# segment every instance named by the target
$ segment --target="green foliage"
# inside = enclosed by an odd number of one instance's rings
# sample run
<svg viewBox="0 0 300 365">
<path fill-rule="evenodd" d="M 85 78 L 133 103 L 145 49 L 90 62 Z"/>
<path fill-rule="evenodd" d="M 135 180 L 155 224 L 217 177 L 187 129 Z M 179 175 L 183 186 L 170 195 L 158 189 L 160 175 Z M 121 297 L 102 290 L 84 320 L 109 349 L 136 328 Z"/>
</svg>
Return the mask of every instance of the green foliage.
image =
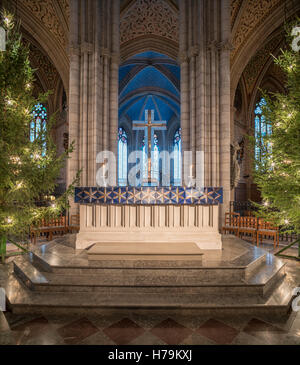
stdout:
<svg viewBox="0 0 300 365">
<path fill-rule="evenodd" d="M 286 73 L 286 93 L 276 93 L 270 94 L 263 91 L 263 96 L 267 102 L 263 109 L 263 113 L 267 121 L 270 121 L 272 128 L 272 132 L 271 136 L 261 136 L 263 140 L 262 151 L 262 159 L 254 161 L 256 166 L 254 180 L 260 189 L 263 200 L 263 205 L 258 207 L 258 215 L 263 217 L 282 227 L 283 230 L 293 230 L 300 234 L 300 53 L 292 50 L 290 46 L 292 41 L 290 34 L 291 27 L 289 25 L 287 41 L 289 46 L 287 50 L 282 50 L 280 56 L 273 61 Z"/>
<path fill-rule="evenodd" d="M 34 72 L 29 63 L 29 50 L 21 41 L 21 37 L 17 27 L 14 23 L 11 15 L 4 12 L 2 26 L 6 29 L 7 35 L 6 51 L 0 52 L 0 236 L 11 236 L 21 238 L 27 237 L 29 226 L 33 224 L 37 224 L 40 219 L 57 217 L 62 211 L 68 207 L 68 197 L 73 191 L 76 179 L 63 196 L 54 201 L 50 199 L 56 186 L 55 182 L 67 158 L 74 148 L 73 143 L 63 155 L 57 156 L 56 147 L 51 136 L 51 129 L 55 122 L 54 118 L 48 120 L 47 128 L 42 129 L 34 142 L 30 142 L 29 135 L 33 106 L 39 102 L 47 101 L 48 94 L 42 95 L 36 100 L 32 95 L 32 87 L 34 80 Z M 46 154 L 44 147 L 46 141 Z M 40 201 L 44 202 L 41 207 Z"/>
</svg>

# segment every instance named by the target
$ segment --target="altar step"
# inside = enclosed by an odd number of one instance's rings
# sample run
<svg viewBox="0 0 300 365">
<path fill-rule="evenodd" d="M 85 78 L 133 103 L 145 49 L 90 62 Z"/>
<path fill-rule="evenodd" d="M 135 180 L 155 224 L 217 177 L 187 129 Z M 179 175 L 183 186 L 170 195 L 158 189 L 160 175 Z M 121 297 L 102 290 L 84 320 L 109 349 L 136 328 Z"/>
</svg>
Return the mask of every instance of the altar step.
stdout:
<svg viewBox="0 0 300 365">
<path fill-rule="evenodd" d="M 230 259 L 223 252 L 224 259 L 217 262 L 207 259 L 213 253 L 204 253 L 202 260 L 195 260 L 186 257 L 175 260 L 172 256 L 168 259 L 141 255 L 134 259 L 107 255 L 102 261 L 88 260 L 86 250 L 79 254 L 71 248 L 50 244 L 35 250 L 30 255 L 16 258 L 14 262 L 14 270 L 6 286 L 8 304 L 14 313 L 101 313 L 107 310 L 140 310 L 144 309 L 195 310 L 197 314 L 260 314 L 285 315 L 289 310 L 292 297 L 292 291 L 285 279 L 285 264 L 274 256 L 239 240 L 233 239 L 233 243 L 231 248 Z M 240 245 L 237 250 L 236 242 Z"/>
<path fill-rule="evenodd" d="M 154 270 L 146 269 L 141 269 L 137 270 L 133 269 L 104 269 L 98 274 L 91 274 L 80 275 L 72 273 L 72 268 L 69 268 L 68 274 L 59 274 L 39 271 L 26 257 L 19 257 L 14 262 L 14 271 L 18 278 L 30 289 L 39 292 L 96 292 L 106 296 L 111 294 L 130 295 L 136 295 L 142 293 L 147 296 L 152 294 L 161 295 L 167 291 L 171 294 L 177 295 L 182 294 L 212 295 L 216 293 L 223 295 L 233 294 L 246 296 L 253 295 L 257 295 L 266 296 L 274 284 L 284 277 L 284 264 L 279 260 L 269 265 L 258 268 L 248 280 L 242 279 L 233 275 L 229 276 L 219 275 L 215 273 L 213 268 L 209 269 L 211 275 L 199 275 L 204 269 L 158 269 Z M 233 271 L 234 267 L 229 270 Z"/>
<path fill-rule="evenodd" d="M 86 314 L 103 314 L 107 311 L 135 311 L 152 310 L 185 311 L 195 311 L 195 315 L 271 315 L 280 317 L 286 315 L 289 311 L 291 300 L 291 289 L 287 283 L 281 281 L 277 287 L 270 296 L 266 299 L 256 295 L 247 296 L 229 295 L 224 296 L 216 293 L 212 295 L 204 295 L 179 293 L 170 293 L 166 290 L 160 295 L 145 293 L 142 291 L 133 296 L 127 294 L 113 293 L 104 297 L 102 293 L 91 292 L 88 296 L 84 292 L 78 293 L 71 292 L 67 293 L 54 293 L 50 292 L 38 293 L 27 289 L 15 276 L 11 275 L 6 288 L 8 300 L 8 306 L 15 314 L 30 314 L 34 313 L 47 314 L 60 314 L 62 315 L 79 313 Z"/>
</svg>

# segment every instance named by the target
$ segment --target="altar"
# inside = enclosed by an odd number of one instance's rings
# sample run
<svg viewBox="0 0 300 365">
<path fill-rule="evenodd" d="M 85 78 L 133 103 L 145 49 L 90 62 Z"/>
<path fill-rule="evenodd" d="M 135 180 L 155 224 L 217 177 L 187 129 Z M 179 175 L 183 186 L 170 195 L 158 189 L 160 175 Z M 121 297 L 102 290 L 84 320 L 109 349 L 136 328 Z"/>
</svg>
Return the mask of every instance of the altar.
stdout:
<svg viewBox="0 0 300 365">
<path fill-rule="evenodd" d="M 196 243 L 200 249 L 221 249 L 222 245 L 219 230 L 219 206 L 223 201 L 223 189 L 219 187 L 192 188 L 186 187 L 131 187 L 75 187 L 75 203 L 80 204 L 80 229 L 76 239 L 76 249 L 84 249 L 96 243 L 113 242 L 160 242 L 164 243 L 189 242 Z"/>
</svg>

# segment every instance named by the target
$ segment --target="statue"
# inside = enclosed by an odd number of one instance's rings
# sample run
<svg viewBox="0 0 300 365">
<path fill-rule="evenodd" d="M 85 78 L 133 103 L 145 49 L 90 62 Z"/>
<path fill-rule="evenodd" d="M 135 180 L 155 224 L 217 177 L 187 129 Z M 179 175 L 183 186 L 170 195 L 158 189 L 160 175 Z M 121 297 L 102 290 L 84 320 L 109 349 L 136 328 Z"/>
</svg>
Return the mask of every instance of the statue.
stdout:
<svg viewBox="0 0 300 365">
<path fill-rule="evenodd" d="M 230 145 L 231 155 L 231 189 L 235 188 L 238 184 L 240 178 L 241 166 L 244 156 L 244 137 L 241 138 L 240 142 L 235 141 L 234 143 Z"/>
</svg>

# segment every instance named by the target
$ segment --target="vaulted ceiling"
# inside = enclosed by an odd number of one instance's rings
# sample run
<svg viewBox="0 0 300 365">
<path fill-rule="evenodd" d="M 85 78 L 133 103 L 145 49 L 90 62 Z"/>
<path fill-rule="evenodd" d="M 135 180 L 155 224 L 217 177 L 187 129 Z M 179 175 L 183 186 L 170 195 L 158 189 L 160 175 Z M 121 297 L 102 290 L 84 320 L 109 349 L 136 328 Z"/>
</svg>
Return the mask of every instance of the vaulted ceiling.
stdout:
<svg viewBox="0 0 300 365">
<path fill-rule="evenodd" d="M 179 0 L 121 0 L 120 34 L 121 46 L 121 60 L 123 61 L 137 54 L 137 49 L 141 52 L 151 49 L 157 52 L 163 52 L 175 60 L 178 48 L 179 20 L 178 22 Z M 246 66 L 256 53 L 266 44 L 270 41 L 270 37 L 286 18 L 300 10 L 300 2 L 293 0 L 231 0 L 231 13 L 232 41 L 233 49 L 231 54 L 232 86 L 234 90 Z M 68 47 L 70 0 L 10 0 L 6 2 L 9 6 L 21 19 L 22 27 L 29 41 L 34 40 L 34 47 L 39 48 L 59 74 L 66 89 L 68 89 L 69 66 Z M 167 41 L 162 43 L 162 38 Z M 164 52 L 161 47 L 165 47 Z"/>
<path fill-rule="evenodd" d="M 119 120 L 123 115 L 129 120 L 143 120 L 146 109 L 154 109 L 154 120 L 165 120 L 168 122 L 175 118 L 179 119 L 180 111 L 180 69 L 176 62 L 167 56 L 152 51 L 136 55 L 123 63 L 120 67 L 119 76 Z"/>
</svg>

